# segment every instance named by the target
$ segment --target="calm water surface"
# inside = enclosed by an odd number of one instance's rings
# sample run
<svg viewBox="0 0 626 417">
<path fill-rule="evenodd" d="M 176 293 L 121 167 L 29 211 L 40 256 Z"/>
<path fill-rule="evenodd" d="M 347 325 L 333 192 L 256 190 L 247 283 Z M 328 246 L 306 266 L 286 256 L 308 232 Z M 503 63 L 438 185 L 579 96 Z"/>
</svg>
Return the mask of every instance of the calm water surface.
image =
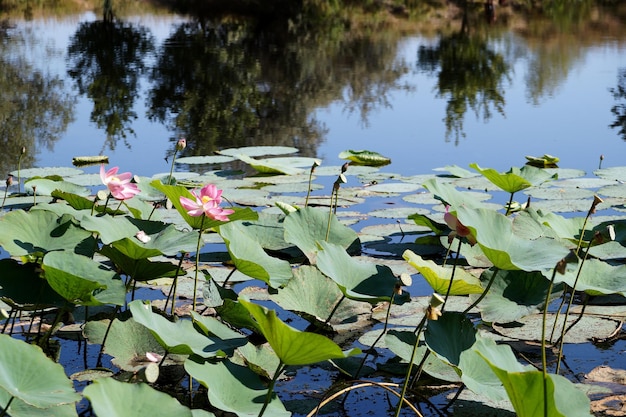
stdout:
<svg viewBox="0 0 626 417">
<path fill-rule="evenodd" d="M 283 145 L 300 147 L 303 155 L 320 157 L 325 165 L 340 165 L 339 152 L 349 149 L 377 151 L 393 160 L 384 170 L 408 175 L 428 173 L 435 168 L 453 164 L 466 167 L 472 162 L 502 170 L 525 163 L 525 155 L 551 154 L 561 158 L 560 166 L 593 172 L 604 154 L 603 166 L 626 165 L 626 138 L 619 116 L 624 113 L 626 94 L 618 89 L 625 86 L 626 61 L 624 19 L 613 16 L 611 29 L 590 38 L 582 32 L 591 24 L 567 28 L 542 38 L 530 36 L 528 27 L 474 25 L 463 35 L 460 28 L 440 36 L 414 35 L 402 38 L 349 40 L 327 46 L 264 42 L 258 33 L 250 34 L 239 28 L 202 28 L 181 16 L 146 16 L 126 18 L 107 30 L 92 12 L 76 16 L 25 21 L 12 20 L 4 31 L 2 64 L 18 81 L 7 80 L 4 89 L 19 84 L 22 106 L 11 106 L 17 98 L 4 94 L 0 101 L 0 115 L 6 120 L 2 139 L 6 150 L 0 158 L 3 172 L 14 171 L 19 150 L 23 144 L 29 148 L 23 166 L 69 166 L 74 156 L 108 154 L 111 164 L 144 176 L 169 171 L 168 157 L 177 138 L 185 135 L 190 143 L 185 155 L 211 154 L 216 149 L 253 145 Z M 47 84 L 40 90 L 25 87 L 39 77 Z M 23 95 L 41 97 L 27 103 Z M 28 117 L 16 117 L 16 112 L 25 112 Z"/>
</svg>

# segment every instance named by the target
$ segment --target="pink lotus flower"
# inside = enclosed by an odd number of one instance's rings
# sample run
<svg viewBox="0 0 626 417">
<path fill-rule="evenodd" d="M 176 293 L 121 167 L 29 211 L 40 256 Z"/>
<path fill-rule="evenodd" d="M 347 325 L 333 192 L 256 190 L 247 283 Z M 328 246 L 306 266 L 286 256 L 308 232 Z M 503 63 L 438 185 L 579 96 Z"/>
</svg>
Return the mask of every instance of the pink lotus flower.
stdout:
<svg viewBox="0 0 626 417">
<path fill-rule="evenodd" d="M 201 189 L 199 195 L 196 190 L 192 190 L 191 192 L 195 198 L 195 201 L 181 196 L 179 199 L 181 204 L 190 216 L 197 217 L 203 215 L 203 214 L 212 219 L 222 221 L 226 221 L 230 220 L 227 216 L 234 213 L 234 210 L 221 208 L 220 205 L 222 201 L 222 191 L 212 184 L 207 184 Z"/>
<path fill-rule="evenodd" d="M 446 205 L 444 217 L 444 220 L 449 227 L 452 231 L 449 236 L 449 239 L 452 239 L 457 236 L 461 238 L 462 237 L 466 237 L 468 241 L 472 246 L 476 243 L 476 239 L 472 234 L 470 229 L 461 223 L 456 216 L 449 212 L 450 206 Z"/>
<path fill-rule="evenodd" d="M 118 174 L 119 167 L 114 167 L 105 172 L 104 165 L 101 165 L 100 172 L 101 181 L 107 186 L 112 196 L 118 200 L 126 200 L 131 198 L 140 193 L 140 192 L 136 184 L 131 183 L 132 174 L 129 172 Z"/>
</svg>

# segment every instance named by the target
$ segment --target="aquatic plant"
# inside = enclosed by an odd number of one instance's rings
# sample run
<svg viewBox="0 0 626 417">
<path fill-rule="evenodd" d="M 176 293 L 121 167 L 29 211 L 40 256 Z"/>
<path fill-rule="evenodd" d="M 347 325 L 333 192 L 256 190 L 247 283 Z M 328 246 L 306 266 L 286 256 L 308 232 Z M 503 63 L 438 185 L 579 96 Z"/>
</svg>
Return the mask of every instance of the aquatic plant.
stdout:
<svg viewBox="0 0 626 417">
<path fill-rule="evenodd" d="M 584 314 L 589 297 L 625 296 L 625 221 L 618 214 L 625 198 L 612 182 L 626 179 L 626 169 L 599 169 L 593 191 L 575 170 L 523 166 L 503 173 L 473 165 L 479 175 L 450 166 L 450 175 L 432 175 L 416 184 L 385 182 L 378 163 L 327 168 L 311 158 L 257 158 L 268 153 L 297 150 L 267 147 L 223 150 L 219 158 L 252 162 L 260 175 L 227 180 L 213 172 L 170 183 L 170 178 L 143 178 L 102 168 L 97 180 L 79 170 L 25 170 L 27 192 L 38 195 L 37 200 L 7 191 L 6 209 L 0 213 L 0 246 L 7 256 L 0 260 L 0 296 L 3 322 L 0 338 L 0 415 L 27 416 L 39 411 L 58 416 L 77 416 L 80 409 L 89 406 L 93 415 L 168 415 L 208 416 L 221 414 L 289 416 L 307 407 L 312 416 L 360 389 L 391 393 L 390 408 L 398 417 L 404 410 L 421 416 L 419 393 L 451 383 L 449 409 L 465 390 L 480 407 L 494 407 L 523 416 L 590 416 L 590 398 L 567 370 L 562 348 L 587 327 L 598 340 L 610 341 L 622 324 L 608 313 Z M 315 366 L 334 375 L 315 404 L 289 396 L 289 386 L 280 382 Z M 358 231 L 344 208 L 403 193 L 408 207 L 369 212 L 371 224 Z M 83 369 L 66 376 L 59 350 L 64 348 L 77 339 L 85 357 Z M 93 196 L 103 184 L 120 205 L 113 210 Z M 584 198 L 560 199 L 565 187 L 589 191 Z M 514 194 L 522 191 L 535 198 L 512 211 Z M 577 207 L 572 200 L 583 200 L 587 216 L 556 214 Z M 541 358 L 539 363 L 511 348 L 518 342 Z M 87 354 L 87 344 L 99 347 L 97 362 Z M 501 203 L 491 202 L 493 196 L 482 189 L 506 194 Z M 353 175 L 369 186 L 350 187 Z M 324 186 L 314 188 L 313 170 Z M 392 224 L 376 224 L 375 219 L 393 219 Z M 326 196 L 315 193 L 326 185 L 330 190 Z M 193 159 L 180 158 L 175 161 L 193 165 Z M 596 216 L 604 210 L 614 216 Z"/>
</svg>

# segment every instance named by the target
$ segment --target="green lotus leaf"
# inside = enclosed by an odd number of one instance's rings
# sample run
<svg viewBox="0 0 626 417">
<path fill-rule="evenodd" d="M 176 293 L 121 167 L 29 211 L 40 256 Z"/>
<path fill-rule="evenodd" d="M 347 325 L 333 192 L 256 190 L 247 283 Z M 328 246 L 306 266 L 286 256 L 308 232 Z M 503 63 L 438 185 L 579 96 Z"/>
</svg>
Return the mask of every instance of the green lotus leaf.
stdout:
<svg viewBox="0 0 626 417">
<path fill-rule="evenodd" d="M 491 349 L 482 349 L 479 353 L 502 382 L 516 413 L 520 417 L 534 417 L 544 415 L 544 405 L 547 409 L 547 415 L 551 417 L 591 417 L 589 399 L 585 393 L 577 388 L 574 384 L 562 376 L 548 373 L 546 382 L 547 386 L 547 398 L 544 398 L 544 374 L 531 366 L 525 367 L 518 363 L 510 349 Z"/>
<path fill-rule="evenodd" d="M 11 175 L 17 178 L 20 174 L 22 179 L 26 178 L 41 177 L 52 176 L 67 177 L 82 174 L 83 171 L 75 168 L 69 167 L 36 167 L 34 168 L 20 169 L 18 176 L 18 170 L 11 171 Z"/>
<path fill-rule="evenodd" d="M 0 390 L 0 405 L 5 406 L 13 398 L 10 404 L 6 409 L 7 415 L 13 417 L 40 417 L 44 415 L 47 417 L 76 417 L 78 416 L 75 404 L 65 404 L 49 407 L 44 409 L 30 405 L 19 399 L 11 396 L 7 391 Z"/>
<path fill-rule="evenodd" d="M 266 386 L 259 376 L 245 366 L 235 364 L 227 360 L 215 363 L 206 362 L 202 363 L 191 358 L 186 360 L 184 366 L 188 374 L 208 389 L 208 398 L 211 404 L 221 410 L 240 416 L 250 417 L 259 415 L 263 406 L 268 391 Z M 273 396 L 265 411 L 268 416 L 287 417 L 292 415 L 284 406 L 277 396 Z"/>
<path fill-rule="evenodd" d="M 189 355 L 194 354 L 204 358 L 220 356 L 225 356 L 232 353 L 234 349 L 247 343 L 247 339 L 243 335 L 233 332 L 227 334 L 228 338 L 224 339 L 213 335 L 213 330 L 208 335 L 197 330 L 192 320 L 181 320 L 173 322 L 162 316 L 152 312 L 151 305 L 140 300 L 135 300 L 128 304 L 135 320 L 148 328 L 163 347 L 170 353 Z M 208 324 L 204 323 L 204 328 L 208 329 Z"/>
<path fill-rule="evenodd" d="M 423 214 L 416 213 L 408 216 L 407 218 L 413 221 L 416 225 L 426 227 L 436 234 L 441 235 L 445 233 L 451 231 L 447 224 L 438 222 L 434 220 Z"/>
<path fill-rule="evenodd" d="M 41 273 L 39 269 L 39 265 L 35 263 L 30 263 L 22 264 L 13 259 L 0 259 L 0 295 L 0 299 L 9 304 L 23 310 L 39 309 L 47 307 L 60 307 L 65 305 L 65 299 L 52 289 L 49 283 L 40 277 Z"/>
<path fill-rule="evenodd" d="M 390 301 L 398 280 L 389 267 L 370 263 L 360 262 L 352 257 L 339 245 L 322 241 L 318 243 L 321 249 L 317 256 L 317 267 L 326 275 L 335 281 L 345 296 L 353 300 L 375 303 L 383 301 Z"/>
<path fill-rule="evenodd" d="M 284 286 L 293 276 L 290 263 L 267 254 L 259 243 L 247 233 L 247 228 L 240 222 L 231 222 L 219 227 L 218 231 L 224 240 L 232 261 L 240 272 L 253 278 L 259 279 L 265 282 L 273 288 L 278 288 Z"/>
<path fill-rule="evenodd" d="M 291 154 L 299 152 L 299 148 L 284 146 L 246 146 L 248 147 L 229 148 L 221 150 L 217 152 L 220 155 L 224 155 L 233 156 L 237 155 L 242 154 L 254 157 L 256 156 L 275 155 L 282 155 Z"/>
<path fill-rule="evenodd" d="M 269 379 L 273 378 L 277 370 L 279 370 L 280 360 L 276 355 L 270 346 L 266 343 L 258 346 L 248 342 L 247 344 L 237 349 L 236 353 L 241 356 L 244 360 L 243 364 L 247 365 L 251 370 L 257 374 Z M 235 356 L 230 359 L 234 361 Z"/>
<path fill-rule="evenodd" d="M 0 389 L 12 396 L 31 406 L 44 409 L 65 404 L 72 404 L 82 399 L 75 391 L 71 382 L 67 377 L 63 368 L 60 364 L 52 361 L 45 355 L 39 347 L 29 344 L 5 334 L 0 334 Z"/>
<path fill-rule="evenodd" d="M 35 253 L 45 253 L 49 251 L 61 250 L 72 251 L 86 255 L 91 255 L 95 247 L 95 242 L 90 232 L 79 228 L 73 224 L 71 215 L 59 216 L 51 212 L 40 210 L 31 211 L 15 210 L 0 217 L 0 246 L 13 256 L 23 256 Z"/>
<path fill-rule="evenodd" d="M 88 196 L 91 192 L 88 188 L 65 181 L 56 181 L 46 178 L 34 178 L 36 179 L 31 179 L 25 182 L 24 187 L 25 191 L 30 194 L 35 194 L 35 190 L 37 195 L 52 195 L 53 192 L 58 191 L 84 196 Z"/>
<path fill-rule="evenodd" d="M 407 362 L 411 359 L 413 348 L 416 341 L 416 334 L 411 330 L 404 330 L 392 329 L 387 332 L 384 337 L 385 347 L 389 349 L 395 354 Z M 441 359 L 436 355 L 429 355 L 423 365 L 423 371 L 435 378 L 452 383 L 456 383 L 461 382 L 459 375 L 453 366 Z M 414 360 L 414 365 L 419 365 L 427 351 L 427 347 L 421 342 L 417 349 Z"/>
<path fill-rule="evenodd" d="M 598 259 L 587 259 L 582 265 L 579 272 L 580 264 L 567 264 L 565 273 L 556 275 L 555 282 L 563 282 L 572 287 L 576 284 L 575 289 L 578 291 L 583 291 L 591 295 L 612 294 L 618 294 L 626 296 L 626 266 L 622 263 L 615 265 L 609 263 Z"/>
<path fill-rule="evenodd" d="M 84 389 L 83 394 L 89 400 L 96 415 L 100 417 L 153 417 L 157 416 L 180 417 L 188 417 L 197 416 L 190 409 L 180 404 L 174 397 L 159 391 L 144 383 L 133 384 L 121 382 L 111 378 L 99 378 Z M 203 414 L 208 417 L 214 415 L 208 412 Z"/>
<path fill-rule="evenodd" d="M 483 272 L 481 279 L 485 285 L 493 278 L 490 289 L 478 306 L 484 321 L 502 323 L 514 322 L 527 315 L 535 313 L 542 309 L 548 295 L 547 291 L 550 283 L 541 272 L 510 271 L 490 269 Z M 563 285 L 557 285 L 552 288 L 551 297 L 555 298 L 560 296 Z M 472 295 L 472 299 L 478 298 Z"/>
<path fill-rule="evenodd" d="M 481 336 L 481 332 L 476 332 L 476 342 L 468 349 L 461 352 L 458 367 L 461 373 L 461 380 L 469 389 L 478 394 L 483 395 L 492 400 L 497 402 L 506 400 L 508 403 L 508 396 L 501 381 L 488 364 L 484 360 L 482 355 L 493 354 L 498 354 L 508 358 L 511 361 L 516 361 L 515 357 L 506 356 L 512 353 L 508 345 L 498 345 L 492 338 Z"/>
<path fill-rule="evenodd" d="M 471 209 L 460 205 L 457 209 L 457 216 L 461 223 L 470 228 L 485 256 L 499 269 L 512 270 L 519 269 L 527 271 L 546 270 L 554 268 L 559 261 L 567 256 L 570 250 L 564 241 L 543 237 L 535 239 L 525 239 L 515 235 L 511 219 L 499 213 L 485 209 Z"/>
<path fill-rule="evenodd" d="M 221 164 L 233 161 L 235 158 L 231 156 L 221 155 L 205 155 L 203 156 L 194 156 L 180 157 L 176 158 L 175 163 L 180 164 L 187 164 L 192 165 L 199 164 L 206 165 Z"/>
<path fill-rule="evenodd" d="M 305 170 L 290 165 L 272 162 L 272 160 L 262 160 L 256 159 L 244 154 L 235 154 L 234 157 L 244 162 L 260 173 L 272 175 L 278 174 L 291 175 L 297 175 L 304 174 Z"/>
<path fill-rule="evenodd" d="M 452 365 L 458 366 L 461 353 L 471 347 L 474 343 L 476 339 L 476 331 L 473 324 L 465 314 L 458 312 L 445 311 L 437 320 L 429 320 L 424 331 L 424 338 L 428 348 L 440 357 Z"/>
<path fill-rule="evenodd" d="M 340 347 L 331 340 L 319 334 L 300 331 L 282 322 L 277 316 L 275 311 L 250 302 L 240 297 L 239 302 L 247 309 L 257 322 L 263 334 L 278 357 L 286 365 L 307 365 L 331 359 L 352 356 L 360 353 L 360 349 L 354 348 L 346 352 L 342 351 Z"/>
<path fill-rule="evenodd" d="M 81 195 L 75 194 L 71 192 L 62 191 L 57 189 L 52 191 L 50 195 L 55 198 L 65 200 L 70 206 L 79 211 L 82 210 L 90 210 L 93 208 L 96 212 L 101 213 L 105 212 L 109 214 L 123 214 L 123 211 L 117 211 L 111 207 L 107 207 L 99 205 L 95 205 L 94 201 Z"/>
<path fill-rule="evenodd" d="M 337 286 L 334 281 L 324 275 L 316 268 L 312 266 L 303 265 L 295 270 L 293 279 L 283 288 L 274 295 L 270 295 L 271 299 L 284 309 L 305 314 L 310 321 L 317 321 L 322 323 L 332 314 L 335 307 L 342 297 L 342 293 Z M 342 310 L 340 306 L 338 311 L 333 315 L 336 319 L 340 317 L 346 318 L 347 311 Z"/>
<path fill-rule="evenodd" d="M 103 352 L 112 357 L 111 362 L 121 369 L 131 372 L 136 371 L 147 363 L 146 353 L 150 352 L 160 355 L 165 355 L 166 351 L 149 330 L 126 312 L 114 319 L 112 323 L 108 320 L 90 320 L 84 325 L 83 334 L 91 344 L 104 344 Z"/>
<path fill-rule="evenodd" d="M 537 167 L 542 168 L 550 167 L 551 168 L 556 167 L 556 165 L 560 160 L 559 158 L 545 153 L 542 157 L 526 156 L 527 164 Z"/>
<path fill-rule="evenodd" d="M 91 306 L 105 304 L 123 305 L 125 300 L 126 288 L 123 282 L 115 272 L 107 269 L 101 264 L 88 257 L 64 251 L 48 252 L 43 259 L 42 268 L 45 274 L 45 278 L 53 289 L 71 303 Z"/>
<path fill-rule="evenodd" d="M 464 206 L 474 208 L 485 207 L 480 198 L 477 198 L 476 193 L 466 192 L 462 192 L 456 189 L 453 185 L 439 181 L 436 179 L 429 179 L 422 185 L 427 189 L 439 200 L 443 203 L 451 206 L 456 209 L 457 207 Z"/>
<path fill-rule="evenodd" d="M 184 275 L 185 273 L 177 264 L 167 261 L 155 261 L 145 258 L 135 259 L 125 254 L 111 245 L 105 245 L 100 249 L 99 253 L 104 256 L 108 257 L 116 266 L 121 271 L 136 281 L 147 281 L 162 277 L 174 277 L 178 275 Z"/>
<path fill-rule="evenodd" d="M 378 153 L 373 151 L 363 150 L 347 150 L 339 153 L 338 157 L 342 159 L 346 159 L 357 165 L 376 166 L 382 166 L 387 165 L 391 163 L 390 159 Z"/>
<path fill-rule="evenodd" d="M 530 187 L 534 185 L 539 185 L 549 180 L 558 178 L 558 174 L 553 174 L 542 169 L 527 165 L 521 168 L 513 167 L 507 172 L 501 173 L 491 168 L 483 169 L 477 163 L 473 163 L 468 166 L 476 170 L 501 189 L 509 193 L 514 193 Z"/>
<path fill-rule="evenodd" d="M 305 207 L 291 213 L 286 216 L 283 224 L 285 241 L 295 244 L 307 257 L 312 264 L 315 264 L 316 255 L 319 249 L 317 242 L 327 240 L 344 248 L 349 249 L 360 245 L 357 234 L 354 230 L 338 221 L 336 215 L 330 216 L 328 212 L 317 208 L 309 207 Z M 330 229 L 327 228 L 330 217 Z M 328 239 L 326 239 L 327 230 L 329 230 Z"/>
<path fill-rule="evenodd" d="M 483 288 L 478 278 L 460 267 L 454 271 L 454 279 L 452 279 L 452 285 L 450 286 L 453 270 L 451 267 L 443 267 L 430 260 L 426 260 L 421 257 L 410 250 L 406 250 L 403 255 L 404 259 L 419 272 L 433 289 L 436 293 L 443 294 L 447 294 L 449 288 L 449 295 L 458 295 L 479 294 L 483 292 Z"/>
</svg>

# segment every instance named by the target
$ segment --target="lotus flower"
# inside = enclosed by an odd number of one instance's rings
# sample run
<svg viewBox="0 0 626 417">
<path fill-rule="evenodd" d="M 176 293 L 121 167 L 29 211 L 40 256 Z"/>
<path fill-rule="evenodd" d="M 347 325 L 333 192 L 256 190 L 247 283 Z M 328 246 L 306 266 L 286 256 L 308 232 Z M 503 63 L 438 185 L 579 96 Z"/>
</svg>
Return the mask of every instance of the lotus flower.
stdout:
<svg viewBox="0 0 626 417">
<path fill-rule="evenodd" d="M 107 186 L 112 196 L 118 200 L 126 200 L 132 198 L 140 192 L 136 184 L 131 183 L 132 174 L 129 172 L 118 174 L 119 167 L 114 167 L 105 172 L 104 165 L 101 165 L 100 172 L 101 181 Z"/>
<path fill-rule="evenodd" d="M 181 196 L 179 199 L 182 206 L 190 216 L 197 217 L 203 215 L 203 214 L 212 219 L 220 221 L 226 221 L 230 220 L 227 216 L 235 212 L 233 210 L 220 207 L 222 200 L 222 191 L 212 184 L 207 184 L 202 188 L 198 194 L 197 190 L 192 190 L 191 193 L 195 197 L 195 201 Z"/>
<path fill-rule="evenodd" d="M 460 222 L 457 217 L 453 214 L 449 212 L 450 206 L 446 205 L 444 217 L 444 220 L 449 227 L 452 231 L 449 236 L 449 239 L 452 239 L 457 236 L 461 238 L 465 236 L 472 247 L 476 242 L 475 237 L 471 234 L 471 230 Z"/>
</svg>

